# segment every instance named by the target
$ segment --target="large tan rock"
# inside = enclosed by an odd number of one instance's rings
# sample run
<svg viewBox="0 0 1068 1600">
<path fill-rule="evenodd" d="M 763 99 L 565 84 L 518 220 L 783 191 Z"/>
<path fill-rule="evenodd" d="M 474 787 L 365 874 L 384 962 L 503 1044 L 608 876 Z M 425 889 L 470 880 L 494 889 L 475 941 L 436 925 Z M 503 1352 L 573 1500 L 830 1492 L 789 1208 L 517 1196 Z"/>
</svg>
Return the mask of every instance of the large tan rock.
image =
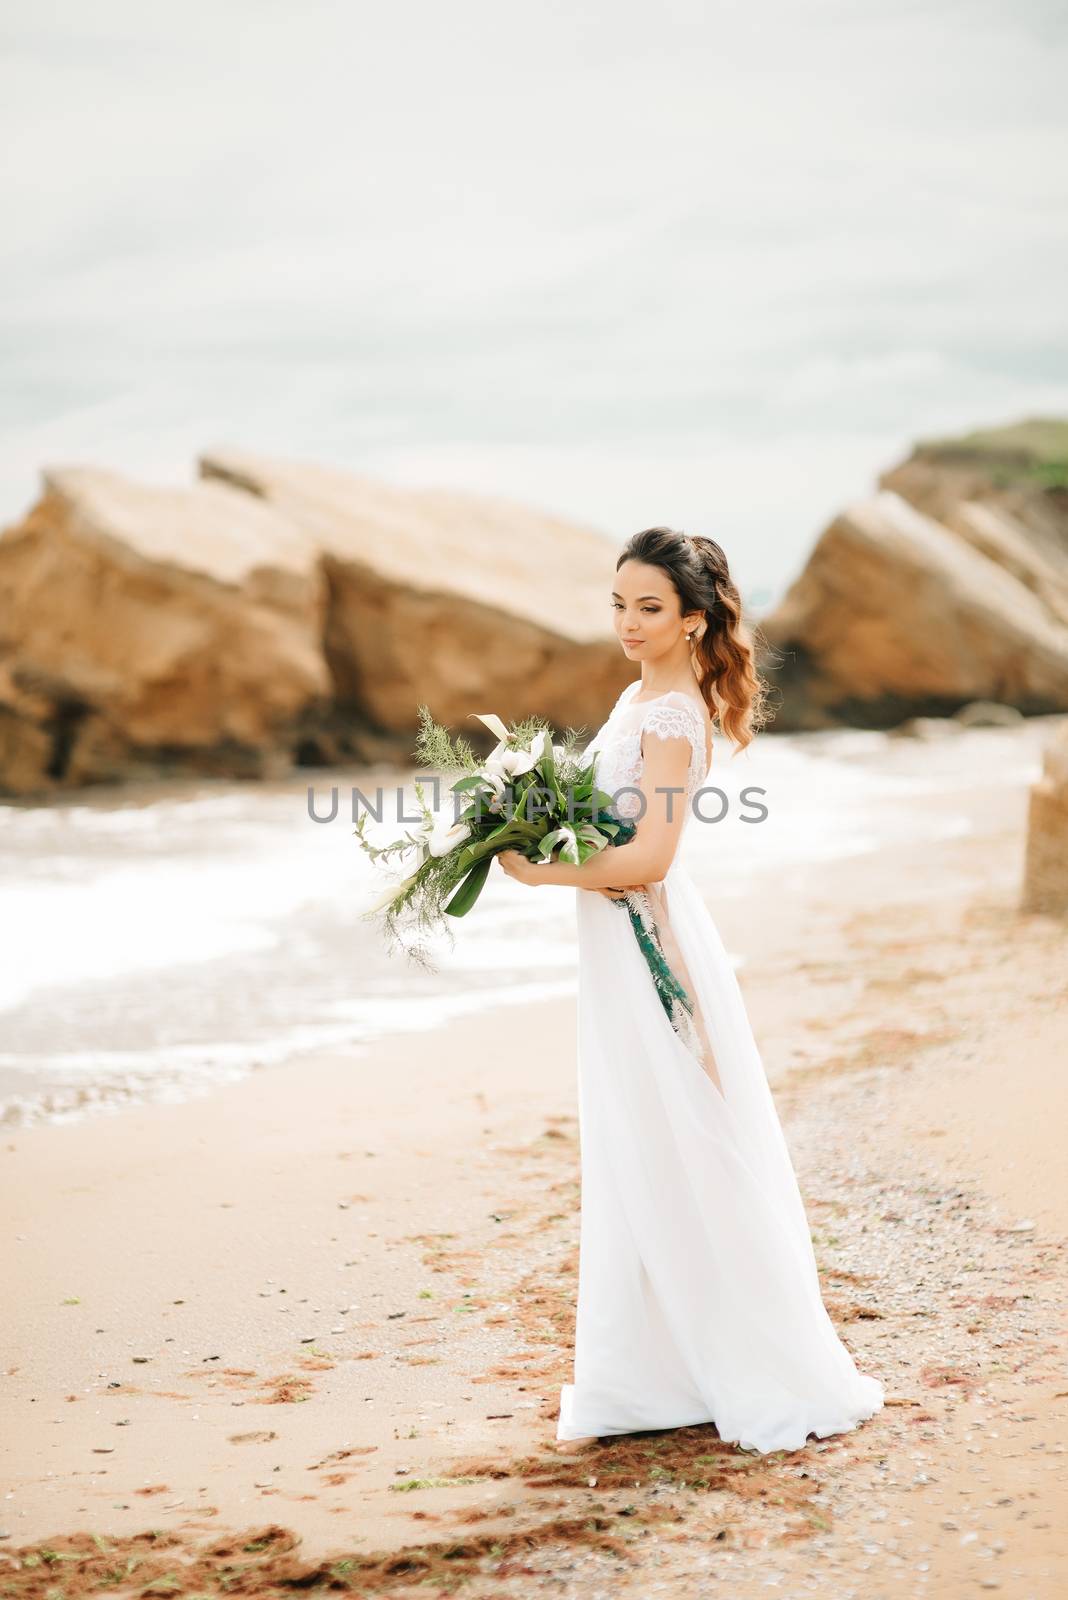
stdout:
<svg viewBox="0 0 1068 1600">
<path fill-rule="evenodd" d="M 516 507 L 460 495 L 408 493 L 322 467 L 217 451 L 203 458 L 201 481 L 181 490 L 146 487 L 108 470 L 70 467 L 45 472 L 43 497 L 21 524 L 0 535 L 0 794 L 33 795 L 62 786 L 188 769 L 251 777 L 284 772 L 291 764 L 410 757 L 420 704 L 480 745 L 487 737 L 470 713 L 492 710 L 506 718 L 541 713 L 558 727 L 596 725 L 631 673 L 611 629 L 609 602 L 615 550 L 600 534 Z"/>
<path fill-rule="evenodd" d="M 1037 551 L 1068 576 L 1068 419 L 1032 418 L 1010 425 L 976 431 L 966 435 L 920 441 L 906 459 L 880 474 L 878 486 L 896 491 L 922 512 L 948 524 L 956 508 L 965 503 L 981 504 L 1002 511 L 1014 520 Z"/>
<path fill-rule="evenodd" d="M 301 725 L 329 703 L 330 681 L 320 642 L 325 593 L 320 567 L 301 530 L 272 509 L 224 485 L 198 485 L 190 489 L 150 489 L 101 468 L 67 468 L 44 473 L 44 495 L 23 522 L 0 537 L 0 785 L 10 794 L 187 767 L 239 775 L 262 775 L 272 753 L 299 737 Z"/>
<path fill-rule="evenodd" d="M 1042 776 L 1031 792 L 1030 799 L 1022 907 L 1026 911 L 1068 916 L 1068 722 L 1054 736 L 1044 754 Z"/>
<path fill-rule="evenodd" d="M 1068 421 L 1030 418 L 1018 424 L 919 444 L 908 458 L 880 475 L 878 495 L 844 509 L 819 539 L 804 571 L 761 628 L 774 650 L 763 664 L 782 691 L 777 728 L 822 726 L 841 721 L 877 726 L 950 713 L 972 701 L 989 701 L 1032 713 L 1068 709 Z"/>
<path fill-rule="evenodd" d="M 323 554 L 330 595 L 324 643 L 340 703 L 359 706 L 381 729 L 411 731 L 418 702 L 426 702 L 435 719 L 477 737 L 481 727 L 470 714 L 492 709 L 507 720 L 540 713 L 562 731 L 568 724 L 593 730 L 633 673 L 614 636 L 610 603 L 616 547 L 599 532 L 504 501 L 441 491 L 406 491 L 324 466 L 275 461 L 232 450 L 214 450 L 199 458 L 205 479 L 240 486 L 312 534 Z"/>
<path fill-rule="evenodd" d="M 946 715 L 972 700 L 996 701 L 1034 713 L 1068 709 L 1068 628 L 1036 591 L 980 550 L 888 490 L 846 508 L 821 535 L 802 574 L 762 626 L 766 639 L 784 659 L 775 677 L 783 697 L 776 726 L 819 726 L 835 720 L 874 726 L 893 725 L 908 716 Z"/>
<path fill-rule="evenodd" d="M 879 486 L 898 494 L 920 511 L 936 519 L 1031 588 L 1058 620 L 1068 626 L 1068 423 L 1057 419 L 1035 419 L 959 437 L 919 443 L 909 458 L 879 475 Z"/>
</svg>

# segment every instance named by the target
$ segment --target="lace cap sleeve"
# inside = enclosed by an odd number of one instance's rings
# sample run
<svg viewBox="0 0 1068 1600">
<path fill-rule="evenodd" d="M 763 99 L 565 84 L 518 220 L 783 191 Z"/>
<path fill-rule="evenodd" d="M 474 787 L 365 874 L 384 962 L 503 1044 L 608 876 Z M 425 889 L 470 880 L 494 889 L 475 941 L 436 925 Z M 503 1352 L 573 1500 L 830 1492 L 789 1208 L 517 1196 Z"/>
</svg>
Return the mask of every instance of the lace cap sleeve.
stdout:
<svg viewBox="0 0 1068 1600">
<path fill-rule="evenodd" d="M 687 702 L 688 697 L 680 695 L 675 703 L 664 699 L 650 704 L 641 724 L 642 735 L 652 734 L 662 739 L 686 738 L 690 745 L 693 759 L 703 762 L 705 750 L 705 734 L 700 715 L 695 706 Z"/>
</svg>

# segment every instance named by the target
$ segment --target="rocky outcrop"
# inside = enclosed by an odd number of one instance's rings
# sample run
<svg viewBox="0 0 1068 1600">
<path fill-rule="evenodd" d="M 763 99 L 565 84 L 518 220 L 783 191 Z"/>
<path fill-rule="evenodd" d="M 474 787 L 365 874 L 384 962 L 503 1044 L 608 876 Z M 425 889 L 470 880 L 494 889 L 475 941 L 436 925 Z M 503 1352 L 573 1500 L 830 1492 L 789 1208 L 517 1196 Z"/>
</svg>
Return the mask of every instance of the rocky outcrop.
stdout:
<svg viewBox="0 0 1068 1600">
<path fill-rule="evenodd" d="M 221 484 L 169 491 L 134 484 L 117 473 L 88 468 L 47 471 L 43 497 L 23 522 L 0 537 L 0 785 L 8 795 L 190 768 L 262 777 L 275 753 L 299 736 L 301 725 L 329 704 L 330 682 L 319 642 L 325 605 L 325 582 L 299 530 L 270 508 Z"/>
<path fill-rule="evenodd" d="M 202 455 L 199 468 L 208 481 L 237 485 L 312 534 L 323 557 L 329 595 L 324 644 L 340 703 L 363 709 L 379 728 L 408 733 L 413 724 L 413 708 L 424 699 L 437 720 L 474 734 L 479 727 L 470 713 L 492 708 L 507 719 L 538 713 L 562 730 L 568 724 L 598 726 L 608 707 L 633 674 L 615 639 L 608 605 L 615 549 L 603 534 L 502 501 L 439 491 L 405 491 L 325 467 L 284 463 L 230 451 Z"/>
<path fill-rule="evenodd" d="M 879 486 L 896 493 L 920 511 L 936 519 L 985 556 L 1014 575 L 1039 598 L 1056 620 L 1068 627 L 1068 422 L 1038 420 L 955 439 L 919 444 L 910 458 L 880 475 Z"/>
<path fill-rule="evenodd" d="M 1068 722 L 1055 734 L 1044 755 L 1042 776 L 1030 795 L 1022 910 L 1068 916 Z"/>
<path fill-rule="evenodd" d="M 1068 710 L 1068 488 L 1061 487 L 1060 460 L 1068 467 L 1068 424 L 1027 424 L 1019 428 L 920 446 L 909 460 L 881 475 L 879 492 L 844 509 L 819 537 L 804 571 L 760 628 L 770 649 L 763 657 L 764 671 L 778 691 L 777 729 L 819 727 L 841 722 L 867 726 L 893 726 L 910 717 L 948 716 L 972 700 L 992 701 L 1032 714 Z"/>
<path fill-rule="evenodd" d="M 596 722 L 631 674 L 607 620 L 613 546 L 595 533 L 516 508 L 459 496 L 411 494 L 326 469 L 218 451 L 201 460 L 202 480 L 183 490 L 146 487 L 113 472 L 82 467 L 47 470 L 41 499 L 21 523 L 0 535 L 0 795 L 32 796 L 89 783 L 194 771 L 252 778 L 279 775 L 296 765 L 409 758 L 422 701 L 437 719 L 479 738 L 469 713 L 491 709 L 508 718 L 538 711 L 559 726 Z"/>
</svg>

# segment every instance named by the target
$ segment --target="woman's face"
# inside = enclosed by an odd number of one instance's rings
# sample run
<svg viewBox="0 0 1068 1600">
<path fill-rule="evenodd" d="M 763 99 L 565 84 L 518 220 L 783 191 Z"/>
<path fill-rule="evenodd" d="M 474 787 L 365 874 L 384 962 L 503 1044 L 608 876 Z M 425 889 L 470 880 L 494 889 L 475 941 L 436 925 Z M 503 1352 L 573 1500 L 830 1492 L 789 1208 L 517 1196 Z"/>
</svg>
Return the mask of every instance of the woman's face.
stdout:
<svg viewBox="0 0 1068 1600">
<path fill-rule="evenodd" d="M 688 650 L 678 594 L 667 573 L 660 567 L 628 559 L 615 574 L 611 600 L 615 629 L 627 657 L 633 660 L 655 659 L 682 645 Z M 694 626 L 697 620 L 696 612 L 689 617 L 689 625 Z"/>
</svg>

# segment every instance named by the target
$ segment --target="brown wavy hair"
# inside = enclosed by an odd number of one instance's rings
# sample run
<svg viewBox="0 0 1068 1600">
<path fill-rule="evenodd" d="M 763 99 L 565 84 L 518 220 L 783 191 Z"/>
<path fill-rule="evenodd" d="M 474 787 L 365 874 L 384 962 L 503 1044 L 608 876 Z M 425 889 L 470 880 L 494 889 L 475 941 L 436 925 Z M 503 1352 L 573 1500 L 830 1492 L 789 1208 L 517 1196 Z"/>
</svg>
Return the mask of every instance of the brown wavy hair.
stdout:
<svg viewBox="0 0 1068 1600">
<path fill-rule="evenodd" d="M 702 611 L 705 622 L 698 627 L 692 658 L 702 697 L 723 732 L 737 747 L 735 754 L 745 748 L 768 719 L 767 687 L 757 672 L 755 640 L 760 631 L 745 619 L 740 593 L 730 575 L 727 559 L 719 543 L 708 537 L 688 535 L 666 527 L 650 527 L 630 537 L 616 561 L 616 571 L 629 559 L 664 569 L 679 596 L 681 614 Z"/>
</svg>

